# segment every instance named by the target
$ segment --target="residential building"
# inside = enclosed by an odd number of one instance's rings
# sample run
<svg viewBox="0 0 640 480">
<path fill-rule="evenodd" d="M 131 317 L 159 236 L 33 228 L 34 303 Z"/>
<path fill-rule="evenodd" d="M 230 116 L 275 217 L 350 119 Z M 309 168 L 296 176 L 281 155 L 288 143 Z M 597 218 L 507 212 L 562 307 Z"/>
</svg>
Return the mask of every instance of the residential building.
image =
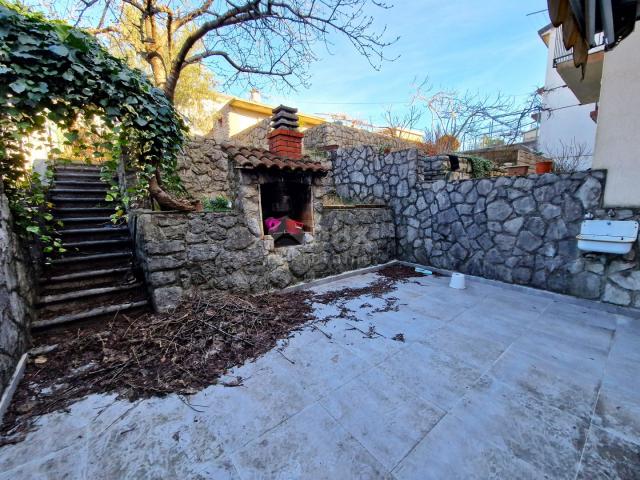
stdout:
<svg viewBox="0 0 640 480">
<path fill-rule="evenodd" d="M 544 155 L 562 162 L 568 163 L 581 170 L 591 168 L 595 146 L 596 130 L 595 115 L 599 93 L 599 76 L 602 72 L 604 49 L 602 45 L 592 49 L 585 72 L 585 80 L 581 79 L 581 69 L 575 68 L 572 54 L 565 49 L 562 39 L 561 29 L 549 25 L 538 32 L 548 49 L 545 83 L 542 93 L 543 110 L 540 115 L 540 123 L 537 147 Z"/>
<path fill-rule="evenodd" d="M 607 178 L 603 202 L 604 207 L 638 207 L 640 203 L 640 191 L 637 187 L 637 180 L 640 176 L 640 163 L 636 160 L 640 146 L 640 96 L 636 95 L 640 87 L 640 32 L 637 27 L 640 20 L 640 0 L 598 0 L 594 2 L 575 2 L 568 0 L 554 0 L 549 2 L 550 19 L 556 27 L 565 28 L 561 45 L 571 49 L 566 55 L 566 69 L 561 67 L 559 57 L 555 61 L 556 69 L 580 103 L 597 102 L 599 107 L 593 115 L 597 122 L 595 147 L 592 165 L 594 169 L 607 170 Z"/>
<path fill-rule="evenodd" d="M 632 206 L 636 207 L 640 205 L 640 190 L 637 185 L 640 174 L 640 163 L 637 156 L 640 151 L 640 81 L 640 27 L 637 23 L 635 31 L 630 35 L 613 50 L 605 54 L 601 85 L 596 141 L 593 168 L 607 169 L 607 185 L 605 191 L 604 202 L 606 207 L 621 206 Z"/>
</svg>

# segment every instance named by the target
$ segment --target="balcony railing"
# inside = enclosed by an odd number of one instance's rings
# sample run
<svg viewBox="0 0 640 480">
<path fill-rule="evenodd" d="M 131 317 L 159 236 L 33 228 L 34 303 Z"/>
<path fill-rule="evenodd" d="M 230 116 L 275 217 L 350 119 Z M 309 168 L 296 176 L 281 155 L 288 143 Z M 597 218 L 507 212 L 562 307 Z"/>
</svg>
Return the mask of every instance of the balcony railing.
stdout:
<svg viewBox="0 0 640 480">
<path fill-rule="evenodd" d="M 558 27 L 556 31 L 555 37 L 554 56 L 553 65 L 555 69 L 559 63 L 560 64 L 569 61 L 573 61 L 573 54 L 572 49 L 568 50 L 565 47 L 563 41 L 563 36 L 562 27 Z M 603 33 L 598 33 L 595 38 L 595 45 L 590 48 L 589 54 L 604 50 L 605 41 Z"/>
</svg>

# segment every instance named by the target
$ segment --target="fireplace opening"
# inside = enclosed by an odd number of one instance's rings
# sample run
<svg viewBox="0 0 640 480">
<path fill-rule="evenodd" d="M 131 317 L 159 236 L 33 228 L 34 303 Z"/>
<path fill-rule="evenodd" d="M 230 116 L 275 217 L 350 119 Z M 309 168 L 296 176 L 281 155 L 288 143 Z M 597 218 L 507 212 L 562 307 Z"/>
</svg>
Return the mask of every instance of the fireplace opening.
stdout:
<svg viewBox="0 0 640 480">
<path fill-rule="evenodd" d="M 304 232 L 313 233 L 313 215 L 311 186 L 304 183 L 282 181 L 278 182 L 264 183 L 260 187 L 262 223 L 264 234 L 273 236 L 275 246 L 279 247 L 299 244 L 303 243 Z"/>
</svg>

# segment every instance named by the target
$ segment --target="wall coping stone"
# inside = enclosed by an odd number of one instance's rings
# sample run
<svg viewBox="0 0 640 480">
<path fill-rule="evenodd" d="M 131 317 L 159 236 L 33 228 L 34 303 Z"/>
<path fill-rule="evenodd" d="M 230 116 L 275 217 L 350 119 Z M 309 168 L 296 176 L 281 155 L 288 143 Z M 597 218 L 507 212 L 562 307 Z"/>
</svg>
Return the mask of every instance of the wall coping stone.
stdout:
<svg viewBox="0 0 640 480">
<path fill-rule="evenodd" d="M 235 210 L 226 211 L 222 212 L 212 212 L 178 211 L 174 210 L 168 211 L 163 211 L 141 210 L 133 210 L 129 213 L 134 216 L 143 215 L 179 215 L 183 216 L 190 215 L 218 215 L 222 216 L 231 215 L 237 215 L 240 213 Z"/>
<path fill-rule="evenodd" d="M 390 209 L 391 207 L 387 205 L 377 204 L 358 204 L 354 205 L 323 205 L 322 208 L 332 210 L 330 209 L 337 210 L 353 210 L 360 209 L 358 210 L 367 209 Z"/>
</svg>

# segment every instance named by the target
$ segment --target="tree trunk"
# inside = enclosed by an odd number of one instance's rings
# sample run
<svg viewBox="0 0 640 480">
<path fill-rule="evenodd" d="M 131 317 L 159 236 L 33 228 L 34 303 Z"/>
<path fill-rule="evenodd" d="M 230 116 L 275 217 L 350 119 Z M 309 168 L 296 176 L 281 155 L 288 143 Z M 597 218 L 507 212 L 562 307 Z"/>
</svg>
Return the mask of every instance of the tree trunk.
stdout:
<svg viewBox="0 0 640 480">
<path fill-rule="evenodd" d="M 152 197 L 157 201 L 161 208 L 167 210 L 190 211 L 202 211 L 202 205 L 200 201 L 191 201 L 179 199 L 176 198 L 162 189 L 159 184 L 155 174 L 149 180 L 149 191 Z"/>
<path fill-rule="evenodd" d="M 174 101 L 175 88 L 176 80 L 172 81 L 170 86 L 167 83 L 167 72 L 160 51 L 158 35 L 154 16 L 150 14 L 145 21 L 145 27 L 147 38 L 151 40 L 146 45 L 147 58 L 146 59 L 151 68 L 155 86 L 163 90 L 169 100 L 173 105 Z M 193 211 L 202 211 L 202 205 L 200 201 L 190 201 L 176 198 L 171 194 L 162 188 L 161 172 L 156 164 L 156 172 L 149 180 L 149 192 L 152 197 L 159 205 L 164 210 Z"/>
</svg>

